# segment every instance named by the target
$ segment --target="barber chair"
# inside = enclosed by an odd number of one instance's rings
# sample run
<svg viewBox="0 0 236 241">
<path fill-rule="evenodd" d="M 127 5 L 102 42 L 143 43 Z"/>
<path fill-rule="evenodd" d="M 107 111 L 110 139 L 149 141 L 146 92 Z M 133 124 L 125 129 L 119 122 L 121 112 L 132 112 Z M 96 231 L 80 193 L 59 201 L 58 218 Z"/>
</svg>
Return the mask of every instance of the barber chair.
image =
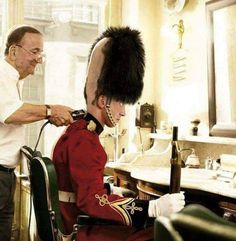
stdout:
<svg viewBox="0 0 236 241">
<path fill-rule="evenodd" d="M 160 217 L 155 220 L 154 229 L 154 241 L 218 241 L 236 241 L 236 224 L 223 219 L 208 209 L 200 205 L 196 204 L 192 204 L 187 206 L 182 210 L 178 213 L 173 214 L 170 218 Z"/>
<path fill-rule="evenodd" d="M 58 188 L 57 175 L 52 160 L 49 158 L 41 156 L 43 155 L 38 151 L 33 151 L 30 147 L 24 146 L 20 149 L 27 159 L 29 172 L 30 181 L 31 193 L 33 200 L 34 209 L 37 226 L 38 234 L 42 241 L 74 241 L 76 237 L 79 227 L 93 225 L 119 225 L 116 221 L 106 220 L 88 216 L 89 215 L 79 215 L 77 219 L 77 223 L 73 225 L 73 230 L 71 234 L 67 235 L 64 234 L 64 228 L 62 218 L 60 211 L 59 202 Z"/>
<path fill-rule="evenodd" d="M 36 219 L 38 234 L 42 241 L 71 241 L 75 240 L 76 234 L 78 230 L 78 224 L 74 225 L 72 234 L 66 235 L 64 233 L 64 229 L 61 215 L 59 205 L 58 187 L 57 182 L 57 177 L 54 165 L 50 159 L 46 157 L 43 157 L 39 151 L 34 151 L 30 148 L 26 146 L 21 147 L 21 151 L 27 158 L 29 171 L 30 181 L 31 193 L 33 200 L 34 210 Z"/>
</svg>

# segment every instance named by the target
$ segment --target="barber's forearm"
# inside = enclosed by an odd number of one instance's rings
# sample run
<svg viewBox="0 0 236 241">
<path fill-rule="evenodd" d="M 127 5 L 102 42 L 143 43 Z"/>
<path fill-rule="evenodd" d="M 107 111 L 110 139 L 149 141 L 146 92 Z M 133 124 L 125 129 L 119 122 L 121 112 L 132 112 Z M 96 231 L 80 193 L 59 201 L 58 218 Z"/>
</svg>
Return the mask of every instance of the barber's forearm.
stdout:
<svg viewBox="0 0 236 241">
<path fill-rule="evenodd" d="M 5 123 L 8 124 L 24 124 L 31 123 L 37 121 L 42 120 L 46 118 L 46 106 L 44 105 L 37 105 L 25 103 L 23 105 L 10 116 L 5 120 Z"/>
<path fill-rule="evenodd" d="M 47 117 L 47 109 L 45 105 L 34 105 L 32 104 L 24 103 L 21 107 L 10 116 L 6 119 L 5 123 L 8 124 L 25 124 L 34 122 L 48 118 Z M 71 113 L 73 109 L 67 106 L 59 105 L 50 105 L 51 112 L 49 117 L 48 115 L 48 117 L 51 123 L 56 126 L 65 126 L 71 124 L 73 121 L 73 117 L 72 119 Z"/>
</svg>

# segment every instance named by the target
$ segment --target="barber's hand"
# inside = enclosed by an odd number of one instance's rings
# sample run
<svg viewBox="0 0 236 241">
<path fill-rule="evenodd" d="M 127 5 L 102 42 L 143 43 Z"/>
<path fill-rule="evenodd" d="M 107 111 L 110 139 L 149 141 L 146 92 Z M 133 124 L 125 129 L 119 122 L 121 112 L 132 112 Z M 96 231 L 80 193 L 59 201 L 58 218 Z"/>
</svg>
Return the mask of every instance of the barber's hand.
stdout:
<svg viewBox="0 0 236 241">
<path fill-rule="evenodd" d="M 149 205 L 148 212 L 149 217 L 153 217 L 164 216 L 169 217 L 171 214 L 179 211 L 184 207 L 185 203 L 185 197 L 183 193 L 174 193 L 172 194 L 166 194 L 162 196 L 158 199 L 149 201 Z"/>
<path fill-rule="evenodd" d="M 51 117 L 49 119 L 50 122 L 56 126 L 66 126 L 72 123 L 73 122 L 73 118 L 72 118 L 71 114 L 73 110 L 72 108 L 66 106 L 58 105 L 52 105 L 50 106 L 52 110 Z"/>
<path fill-rule="evenodd" d="M 134 191 L 131 190 L 126 188 L 114 186 L 115 185 L 111 185 L 111 194 L 115 194 L 120 196 L 123 197 L 135 197 L 137 196 Z"/>
</svg>

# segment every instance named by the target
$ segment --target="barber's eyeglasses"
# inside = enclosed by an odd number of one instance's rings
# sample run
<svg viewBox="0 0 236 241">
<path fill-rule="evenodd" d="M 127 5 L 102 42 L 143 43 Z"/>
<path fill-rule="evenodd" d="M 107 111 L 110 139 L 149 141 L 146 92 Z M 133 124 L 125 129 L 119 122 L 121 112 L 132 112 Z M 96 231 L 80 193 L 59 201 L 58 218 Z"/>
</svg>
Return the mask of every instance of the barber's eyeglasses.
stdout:
<svg viewBox="0 0 236 241">
<path fill-rule="evenodd" d="M 41 63 L 45 61 L 46 55 L 41 51 L 36 49 L 34 50 L 29 50 L 25 48 L 21 45 L 17 44 L 16 46 L 21 48 L 27 52 L 28 53 L 32 55 L 37 58 L 37 62 Z"/>
</svg>

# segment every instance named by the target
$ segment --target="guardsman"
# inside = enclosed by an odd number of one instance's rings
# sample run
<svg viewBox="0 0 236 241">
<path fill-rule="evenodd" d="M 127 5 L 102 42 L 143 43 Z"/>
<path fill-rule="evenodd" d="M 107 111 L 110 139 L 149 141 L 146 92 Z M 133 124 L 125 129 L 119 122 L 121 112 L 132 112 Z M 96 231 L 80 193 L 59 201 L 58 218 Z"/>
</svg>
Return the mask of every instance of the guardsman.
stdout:
<svg viewBox="0 0 236 241">
<path fill-rule="evenodd" d="M 67 232 L 71 232 L 73 224 L 76 223 L 76 219 L 79 214 L 84 213 L 94 217 L 116 221 L 123 225 L 139 227 L 144 225 L 148 217 L 155 217 L 159 215 L 168 215 L 181 209 L 184 205 L 184 194 L 168 194 L 156 200 L 150 201 L 141 200 L 131 197 L 124 197 L 121 188 L 113 187 L 103 182 L 103 177 L 104 169 L 107 159 L 106 153 L 99 140 L 99 136 L 105 126 L 110 127 L 114 127 L 125 114 L 125 104 L 134 104 L 142 94 L 145 63 L 144 58 L 145 52 L 139 31 L 130 29 L 129 27 L 120 27 L 118 28 L 108 28 L 95 42 L 92 46 L 89 57 L 87 77 L 84 91 L 87 107 L 85 116 L 71 124 L 63 135 L 59 139 L 54 149 L 53 158 L 57 172 L 60 192 L 59 191 L 60 206 Z"/>
</svg>

